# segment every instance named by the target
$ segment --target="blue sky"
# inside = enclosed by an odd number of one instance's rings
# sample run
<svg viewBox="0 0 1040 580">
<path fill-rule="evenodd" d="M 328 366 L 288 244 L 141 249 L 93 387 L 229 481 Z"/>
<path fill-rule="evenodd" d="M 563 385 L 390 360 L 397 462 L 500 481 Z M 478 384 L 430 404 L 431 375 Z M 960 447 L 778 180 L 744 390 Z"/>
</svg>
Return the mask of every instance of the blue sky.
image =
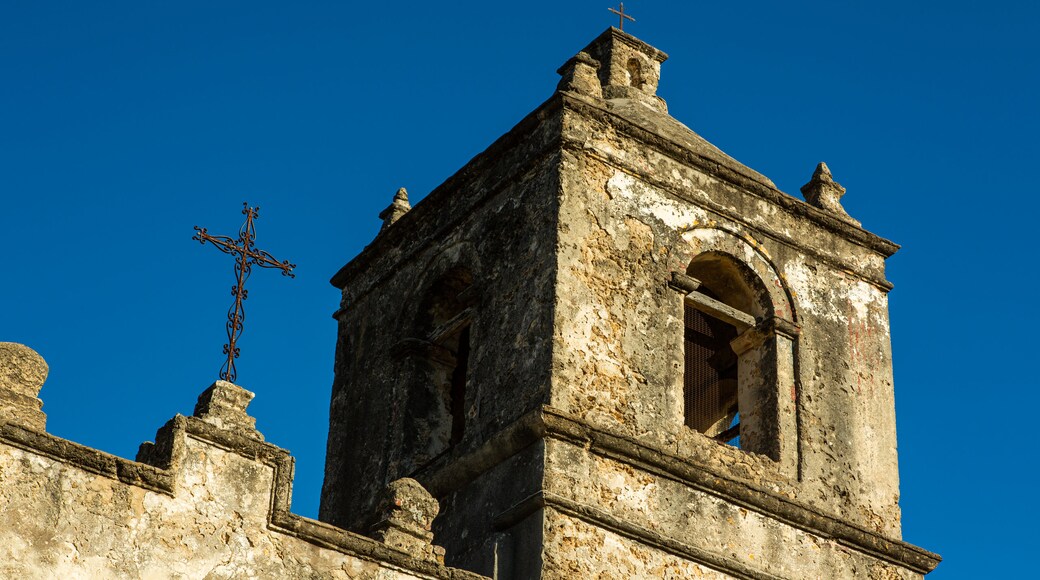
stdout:
<svg viewBox="0 0 1040 580">
<path fill-rule="evenodd" d="M 615 21 L 605 1 L 402 3 L 184 1 L 0 3 L 0 237 L 6 261 L 0 281 L 0 340 L 27 343 L 48 359 L 52 373 L 42 393 L 52 433 L 129 458 L 173 413 L 190 413 L 197 395 L 216 378 L 232 276 L 230 258 L 190 240 L 193 224 L 232 236 L 240 225 L 242 201 L 260 205 L 259 246 L 298 264 L 296 280 L 258 269 L 251 279 L 238 382 L 258 394 L 251 408 L 268 440 L 291 450 L 298 459 L 294 511 L 314 516 L 322 476 L 338 295 L 327 279 L 376 235 L 379 212 L 402 185 L 418 200 L 552 94 L 556 68 Z M 1040 91 L 1040 4 L 1029 2 L 630 2 L 625 6 L 638 20 L 625 29 L 670 54 L 659 89 L 675 117 L 794 196 L 821 160 L 848 189 L 844 207 L 868 229 L 905 246 L 889 262 L 905 539 L 945 555 L 936 579 L 1012 575 L 1032 546 L 1037 451 L 1030 426 L 1038 401 L 1032 333 L 1036 325 L 1035 223 Z"/>
</svg>

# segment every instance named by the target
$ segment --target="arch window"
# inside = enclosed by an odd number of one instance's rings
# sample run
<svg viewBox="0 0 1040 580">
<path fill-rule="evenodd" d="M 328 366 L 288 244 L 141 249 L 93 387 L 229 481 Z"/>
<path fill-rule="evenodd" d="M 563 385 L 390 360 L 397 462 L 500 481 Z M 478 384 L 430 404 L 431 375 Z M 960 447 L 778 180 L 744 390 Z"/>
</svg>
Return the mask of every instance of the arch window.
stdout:
<svg viewBox="0 0 1040 580">
<path fill-rule="evenodd" d="M 470 355 L 472 351 L 473 289 L 471 272 L 457 267 L 444 275 L 430 288 L 420 306 L 414 337 L 404 342 L 409 379 L 407 408 L 404 417 L 405 454 L 406 474 L 421 469 L 462 442 L 466 431 L 466 405 L 470 374 Z"/>
<path fill-rule="evenodd" d="M 738 332 L 735 326 L 702 309 L 686 303 L 684 310 L 684 419 L 687 426 L 710 437 L 726 442 L 735 442 L 739 447 L 739 409 L 737 397 L 737 357 L 729 343 L 737 337 Z M 706 289 L 702 295 L 708 296 Z"/>
<path fill-rule="evenodd" d="M 793 341 L 798 329 L 790 322 L 776 317 L 769 293 L 761 279 L 746 264 L 723 252 L 705 252 L 695 257 L 685 273 L 673 273 L 672 286 L 683 294 L 683 419 L 687 427 L 710 438 L 790 465 L 794 463 Z M 793 385 L 789 390 L 781 387 L 787 384 Z"/>
<path fill-rule="evenodd" d="M 642 66 L 638 59 L 634 58 L 630 58 L 626 65 L 626 69 L 630 86 L 638 89 L 642 89 L 644 82 L 643 77 Z"/>
</svg>

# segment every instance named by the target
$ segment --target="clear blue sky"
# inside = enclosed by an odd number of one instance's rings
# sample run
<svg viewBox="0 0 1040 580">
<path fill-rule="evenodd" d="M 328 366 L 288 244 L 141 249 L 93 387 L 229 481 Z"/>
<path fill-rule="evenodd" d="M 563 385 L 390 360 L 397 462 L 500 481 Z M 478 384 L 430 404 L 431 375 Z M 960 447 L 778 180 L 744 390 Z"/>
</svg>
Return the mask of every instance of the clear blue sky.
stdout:
<svg viewBox="0 0 1040 580">
<path fill-rule="evenodd" d="M 231 235 L 238 231 L 242 200 L 263 206 L 257 226 L 260 246 L 299 265 L 294 281 L 258 269 L 251 280 L 238 382 L 258 394 L 251 408 L 269 441 L 290 449 L 298 459 L 294 510 L 315 516 L 322 475 L 338 296 L 327 279 L 375 236 L 378 213 L 402 185 L 418 200 L 553 93 L 557 67 L 610 24 L 609 1 L 450 2 L 361 3 L 179 0 L 139 2 L 2 2 L 0 9 L 0 236 L 6 260 L 0 279 L 0 340 L 26 343 L 47 357 L 52 373 L 42 394 L 52 433 L 129 458 L 173 413 L 190 413 L 197 395 L 217 377 L 231 277 L 230 258 L 190 240 L 195 224 Z M 889 263 L 905 539 L 945 555 L 935 579 L 1010 576 L 1033 550 L 1037 461 L 1033 415 L 1040 404 L 1032 345 L 1037 321 L 1036 225 L 1040 79 L 1037 2 L 658 2 L 631 0 L 626 5 L 639 21 L 626 29 L 670 54 L 659 88 L 674 116 L 793 195 L 823 160 L 848 189 L 844 205 L 866 228 L 905 246 Z"/>
</svg>

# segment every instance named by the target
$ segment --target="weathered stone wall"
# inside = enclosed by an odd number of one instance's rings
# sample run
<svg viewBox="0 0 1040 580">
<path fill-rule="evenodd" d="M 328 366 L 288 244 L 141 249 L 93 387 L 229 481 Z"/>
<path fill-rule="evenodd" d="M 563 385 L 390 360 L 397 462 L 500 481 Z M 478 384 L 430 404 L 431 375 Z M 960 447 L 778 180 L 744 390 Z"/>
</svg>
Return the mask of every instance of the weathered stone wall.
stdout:
<svg viewBox="0 0 1040 580">
<path fill-rule="evenodd" d="M 385 543 L 289 513 L 293 461 L 286 451 L 264 442 L 243 410 L 252 395 L 229 383 L 219 383 L 202 397 L 195 417 L 177 416 L 159 431 L 156 444 L 143 444 L 139 463 L 119 458 L 66 441 L 26 425 L 17 413 L 0 415 L 0 578 L 122 579 L 127 578 L 226 578 L 347 579 L 481 578 L 437 563 L 438 551 L 428 542 L 429 526 L 408 526 L 411 520 L 391 509 L 389 520 L 404 523 L 382 534 Z M 404 508 L 436 515 L 436 502 L 426 494 L 434 509 L 422 502 L 422 493 L 409 489 L 410 495 L 396 495 Z"/>
<path fill-rule="evenodd" d="M 464 556 L 491 534 L 489 519 L 519 500 L 511 495 L 539 487 L 541 459 L 524 461 L 533 468 L 486 472 L 473 490 L 459 490 L 466 480 L 447 476 L 458 469 L 452 464 L 547 399 L 550 368 L 555 250 L 559 118 L 543 111 L 527 119 L 408 212 L 395 218 L 366 250 L 338 273 L 332 283 L 343 289 L 329 439 L 321 519 L 358 531 L 366 528 L 377 493 L 388 481 L 407 476 L 419 480 L 445 502 L 436 530 L 448 549 L 448 561 Z M 464 404 L 465 428 L 458 443 L 425 445 L 438 436 L 437 422 L 451 419 L 431 388 L 424 349 L 431 349 L 423 321 L 430 296 L 443 278 L 461 269 L 473 280 L 459 307 L 470 307 L 471 348 Z"/>
<path fill-rule="evenodd" d="M 546 510 L 546 561 L 542 578 L 565 579 L 576 578 L 623 579 L 640 578 L 729 580 L 732 576 L 701 565 L 657 547 L 649 546 L 644 542 L 612 531 L 598 523 L 589 523 L 582 518 L 574 517 L 550 508 Z"/>
<path fill-rule="evenodd" d="M 693 487 L 685 481 L 633 465 L 629 461 L 593 454 L 569 442 L 553 441 L 548 446 L 545 494 L 566 513 L 551 513 L 546 522 L 546 541 L 557 549 L 546 549 L 554 556 L 547 561 L 545 578 L 590 577 L 633 578 L 682 577 L 727 577 L 695 563 L 699 562 L 737 577 L 766 578 L 922 578 L 921 574 L 908 570 L 903 563 L 886 561 L 805 527 L 796 527 L 772 514 Z M 583 553 L 599 554 L 596 558 L 582 558 Z"/>
<path fill-rule="evenodd" d="M 494 457 L 481 458 L 479 475 L 469 480 L 465 473 L 465 467 L 458 462 L 452 468 L 459 480 L 432 486 L 455 490 L 442 497 L 444 512 L 435 525 L 439 540 L 445 548 L 451 565 L 498 578 L 538 578 L 541 567 L 542 543 L 542 515 L 538 513 L 508 514 L 511 508 L 540 493 L 544 479 L 545 447 L 541 441 L 531 437 L 528 445 L 491 445 L 484 450 Z"/>
<path fill-rule="evenodd" d="M 899 538 L 898 481 L 884 258 L 895 247 L 860 231 L 863 243 L 833 230 L 837 225 L 811 219 L 811 208 L 796 213 L 743 186 L 740 181 L 764 190 L 772 184 L 752 173 L 727 181 L 677 157 L 687 152 L 662 150 L 646 131 L 679 131 L 674 121 L 646 110 L 617 118 L 604 106 L 574 98 L 565 115 L 559 277 L 552 406 L 583 417 L 592 424 L 691 455 L 704 455 L 724 473 L 750 478 L 811 500 L 819 507 L 894 538 Z M 784 435 L 795 443 L 795 469 L 788 470 L 761 456 L 744 457 L 684 427 L 682 416 L 683 297 L 667 285 L 672 272 L 683 272 L 699 252 L 721 250 L 750 265 L 790 305 L 773 313 L 801 327 L 793 346 L 794 363 L 783 378 L 797 425 Z"/>
</svg>

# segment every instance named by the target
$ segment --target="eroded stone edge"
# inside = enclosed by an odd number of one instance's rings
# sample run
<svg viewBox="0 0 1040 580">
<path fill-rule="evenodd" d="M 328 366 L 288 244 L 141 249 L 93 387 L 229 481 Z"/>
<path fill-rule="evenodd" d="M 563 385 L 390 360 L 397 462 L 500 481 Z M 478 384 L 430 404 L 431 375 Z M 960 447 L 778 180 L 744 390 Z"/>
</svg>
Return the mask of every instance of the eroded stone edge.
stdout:
<svg viewBox="0 0 1040 580">
<path fill-rule="evenodd" d="M 704 492 L 817 536 L 832 539 L 849 548 L 926 575 L 943 560 L 939 555 L 904 541 L 887 538 L 875 532 L 843 521 L 767 489 L 732 479 L 711 466 L 691 459 L 678 457 L 668 450 L 651 447 L 623 436 L 590 426 L 553 407 L 544 406 L 526 414 L 475 450 L 453 460 L 456 467 L 451 474 L 429 477 L 417 476 L 435 496 L 442 497 L 541 439 L 550 438 L 579 445 L 600 456 L 624 462 L 660 476 L 671 478 Z M 628 522 L 616 529 L 611 522 L 618 519 L 612 517 L 608 520 L 598 519 L 590 522 L 651 544 L 671 545 L 672 540 L 651 532 L 639 536 L 640 527 Z M 595 507 L 557 503 L 561 508 L 593 515 Z M 699 550 L 682 552 L 685 556 L 716 569 L 720 565 L 700 560 Z M 512 519 L 507 514 L 518 513 L 519 504 L 497 517 L 505 528 Z M 540 495 L 542 501 L 549 501 L 553 496 Z M 741 570 L 726 568 L 726 573 L 737 573 Z M 759 575 L 753 578 L 771 578 Z"/>
<path fill-rule="evenodd" d="M 179 454 L 183 452 L 176 436 L 178 432 L 211 445 L 272 467 L 274 471 L 271 507 L 268 516 L 269 529 L 321 547 L 359 558 L 446 580 L 486 580 L 485 576 L 412 557 L 370 538 L 290 512 L 294 459 L 287 451 L 270 444 L 222 430 L 197 418 L 177 415 L 159 430 L 149 460 L 161 464 L 156 466 L 115 456 L 50 434 L 36 431 L 8 422 L 0 423 L 0 441 L 31 453 L 36 453 L 76 468 L 154 492 L 171 496 L 175 494 L 174 483 Z"/>
</svg>

